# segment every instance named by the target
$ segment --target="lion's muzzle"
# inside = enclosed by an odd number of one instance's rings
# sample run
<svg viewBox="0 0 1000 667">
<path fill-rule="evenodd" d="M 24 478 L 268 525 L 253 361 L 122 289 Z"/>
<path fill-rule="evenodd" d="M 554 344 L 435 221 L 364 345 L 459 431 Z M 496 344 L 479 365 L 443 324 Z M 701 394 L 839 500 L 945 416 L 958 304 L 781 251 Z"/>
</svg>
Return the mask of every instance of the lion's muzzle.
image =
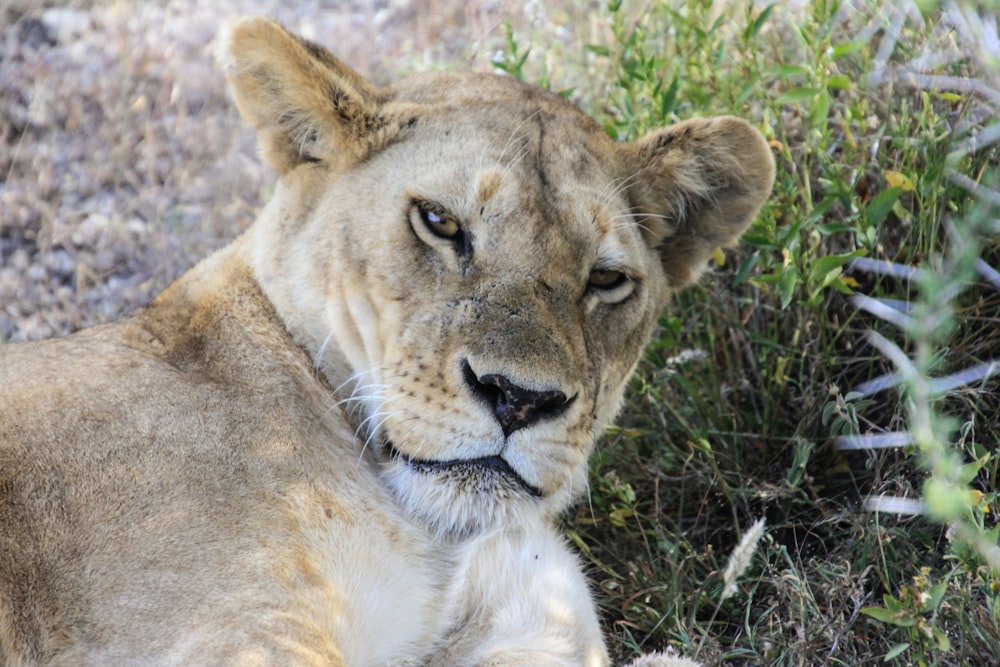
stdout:
<svg viewBox="0 0 1000 667">
<path fill-rule="evenodd" d="M 477 375 L 466 359 L 463 363 L 464 377 L 474 396 L 484 402 L 492 411 L 503 431 L 505 437 L 509 437 L 513 432 L 531 426 L 540 421 L 556 418 L 563 414 L 573 402 L 577 396 L 567 397 L 565 393 L 557 389 L 549 390 L 535 390 L 522 387 L 501 374 L 489 374 Z"/>
</svg>

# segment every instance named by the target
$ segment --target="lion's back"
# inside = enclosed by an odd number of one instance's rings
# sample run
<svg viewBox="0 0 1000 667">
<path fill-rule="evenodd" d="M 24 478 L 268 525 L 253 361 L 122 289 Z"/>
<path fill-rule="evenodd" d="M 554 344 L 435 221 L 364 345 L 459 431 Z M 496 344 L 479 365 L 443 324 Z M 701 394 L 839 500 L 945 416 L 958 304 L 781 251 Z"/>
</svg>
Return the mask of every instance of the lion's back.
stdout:
<svg viewBox="0 0 1000 667">
<path fill-rule="evenodd" d="M 158 352 L 159 342 L 132 320 L 57 340 L 0 346 L 0 665 L 22 658 L 50 659 L 67 646 L 89 646 L 92 652 L 122 629 L 122 620 L 149 631 L 135 633 L 155 644 L 157 616 L 189 613 L 214 596 L 225 597 L 225 581 L 267 581 L 256 570 L 263 561 L 249 556 L 269 547 L 261 541 L 266 527 L 281 525 L 279 496 L 284 488 L 308 479 L 309 465 L 297 456 L 295 443 L 304 437 L 293 423 L 304 415 L 281 414 L 267 388 L 248 392 L 246 384 L 216 377 L 202 367 L 180 368 Z"/>
<path fill-rule="evenodd" d="M 92 625 L 93 606 L 131 574 L 114 566 L 132 554 L 152 563 L 166 554 L 143 542 L 165 528 L 163 507 L 174 506 L 174 516 L 182 514 L 178 500 L 184 493 L 166 482 L 185 467 L 186 453 L 175 449 L 170 454 L 152 444 L 180 426 L 175 420 L 183 411 L 183 392 L 170 390 L 169 369 L 121 341 L 122 325 L 88 331 L 66 339 L 0 346 L 0 587 L 0 655 L 10 662 L 14 656 L 52 657 L 63 643 L 76 644 L 79 630 Z M 94 587 L 102 571 L 116 572 L 116 577 L 103 577 L 104 592 Z"/>
</svg>

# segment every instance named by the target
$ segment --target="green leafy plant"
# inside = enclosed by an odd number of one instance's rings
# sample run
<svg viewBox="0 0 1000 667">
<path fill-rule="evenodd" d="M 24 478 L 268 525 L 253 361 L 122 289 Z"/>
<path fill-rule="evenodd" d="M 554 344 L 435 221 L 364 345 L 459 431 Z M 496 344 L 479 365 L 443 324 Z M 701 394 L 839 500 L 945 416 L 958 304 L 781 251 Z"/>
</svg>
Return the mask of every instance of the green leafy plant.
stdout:
<svg viewBox="0 0 1000 667">
<path fill-rule="evenodd" d="M 591 501 L 570 522 L 603 582 L 623 658 L 641 647 L 674 645 L 703 659 L 764 664 L 867 664 L 887 660 L 949 665 L 987 664 L 1000 658 L 1000 621 L 995 594 L 996 497 L 1000 468 L 990 443 L 1000 441 L 996 376 L 978 371 L 1000 356 L 1000 291 L 984 276 L 1000 259 L 990 228 L 998 198 L 986 185 L 999 164 L 995 145 L 972 144 L 973 136 L 997 139 L 985 67 L 954 36 L 973 27 L 975 17 L 954 1 L 930 9 L 873 0 L 850 4 L 819 0 L 799 6 L 742 4 L 742 13 L 712 0 L 607 2 L 599 41 L 587 40 L 578 74 L 562 69 L 559 84 L 597 92 L 582 100 L 616 139 L 629 140 L 657 126 L 695 115 L 730 113 L 751 119 L 769 138 L 778 167 L 774 196 L 736 251 L 718 254 L 706 282 L 677 296 L 634 381 L 624 419 L 592 462 Z M 770 537 L 760 545 L 761 573 L 750 577 L 743 600 L 723 596 L 718 554 L 734 551 L 741 526 L 766 514 Z"/>
<path fill-rule="evenodd" d="M 789 3 L 742 0 L 553 0 L 543 3 L 450 3 L 420 15 L 422 32 L 441 38 L 421 45 L 407 3 L 374 3 L 385 31 L 378 55 L 383 64 L 409 59 L 414 69 L 441 64 L 462 68 L 459 22 L 475 30 L 467 54 L 496 53 L 487 67 L 571 95 L 616 139 L 629 140 L 659 126 L 694 116 L 727 113 L 746 118 L 766 134 L 778 168 L 773 196 L 737 249 L 719 251 L 700 285 L 680 293 L 665 313 L 629 390 L 622 421 L 604 437 L 592 462 L 588 498 L 566 521 L 570 538 L 589 565 L 617 663 L 639 652 L 672 646 L 709 664 L 810 665 L 938 664 L 947 667 L 1000 664 L 1000 510 L 1000 378 L 991 364 L 1000 358 L 1000 67 L 996 0 L 809 0 Z M 5 39 L 0 161 L 4 171 L 0 274 L 0 329 L 34 338 L 108 318 L 154 294 L 182 267 L 240 230 L 272 179 L 239 155 L 221 84 L 192 90 L 160 65 L 184 54 L 129 24 L 137 7 L 162 16 L 160 3 L 61 3 L 103 15 L 86 41 L 50 45 L 33 20 L 54 3 L 28 0 L 0 13 Z M 768 527 L 733 595 L 725 595 L 727 559 L 760 516 Z M 343 44 L 347 62 L 352 40 L 363 64 L 372 61 L 371 40 L 353 36 Z M 220 182 L 218 164 L 239 166 Z M 118 48 L 76 48 L 104 41 Z M 53 261 L 68 249 L 74 262 Z M 191 201 L 192 184 L 205 202 Z"/>
<path fill-rule="evenodd" d="M 526 81 L 525 65 L 531 53 L 531 48 L 523 50 L 517 40 L 511 23 L 508 19 L 502 24 L 505 38 L 505 48 L 493 58 L 492 63 L 493 67 L 512 76 L 519 81 Z M 537 85 L 547 88 L 547 81 L 541 80 Z"/>
<path fill-rule="evenodd" d="M 894 644 L 884 656 L 884 661 L 889 661 L 900 656 L 909 651 L 914 653 L 919 665 L 937 664 L 936 654 L 950 650 L 951 643 L 946 633 L 934 624 L 947 588 L 947 580 L 931 586 L 930 579 L 930 568 L 923 568 L 910 584 L 903 586 L 898 598 L 886 593 L 883 597 L 884 607 L 864 607 L 860 612 L 885 624 L 901 628 L 908 637 L 908 641 Z"/>
</svg>

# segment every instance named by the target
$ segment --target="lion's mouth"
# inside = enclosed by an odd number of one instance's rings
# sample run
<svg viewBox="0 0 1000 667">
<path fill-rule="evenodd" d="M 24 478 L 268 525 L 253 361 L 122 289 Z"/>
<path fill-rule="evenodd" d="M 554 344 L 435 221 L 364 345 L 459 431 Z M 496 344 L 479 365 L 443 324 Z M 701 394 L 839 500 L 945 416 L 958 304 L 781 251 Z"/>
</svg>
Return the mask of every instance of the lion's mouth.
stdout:
<svg viewBox="0 0 1000 667">
<path fill-rule="evenodd" d="M 484 471 L 489 471 L 507 478 L 517 483 L 528 495 L 539 498 L 544 495 L 542 491 L 529 483 L 515 471 L 505 459 L 498 455 L 489 456 L 470 459 L 456 459 L 440 461 L 415 458 L 400 451 L 391 442 L 387 441 L 385 446 L 389 459 L 398 459 L 413 471 L 421 473 L 455 472 L 467 471 L 471 472 Z"/>
</svg>

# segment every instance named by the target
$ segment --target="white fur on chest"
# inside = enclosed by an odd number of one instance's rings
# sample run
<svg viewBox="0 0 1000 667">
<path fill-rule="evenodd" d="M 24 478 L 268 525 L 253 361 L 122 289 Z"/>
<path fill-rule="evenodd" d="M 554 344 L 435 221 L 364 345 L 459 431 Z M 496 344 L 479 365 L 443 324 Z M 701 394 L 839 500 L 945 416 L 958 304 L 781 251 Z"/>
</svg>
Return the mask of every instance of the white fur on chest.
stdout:
<svg viewBox="0 0 1000 667">
<path fill-rule="evenodd" d="M 483 535 L 458 544 L 444 545 L 400 517 L 376 512 L 310 538 L 328 593 L 324 600 L 313 598 L 315 619 L 327 625 L 340 647 L 346 665 L 359 667 L 413 664 L 480 664 L 496 653 L 510 655 L 511 651 L 554 656 L 553 665 L 605 665 L 606 659 L 588 588 L 576 559 L 551 527 L 544 522 Z"/>
<path fill-rule="evenodd" d="M 397 551 L 378 536 L 364 536 L 335 558 L 329 576 L 348 605 L 347 611 L 337 623 L 335 632 L 347 665 L 362 667 L 401 664 L 420 664 L 434 649 L 453 621 L 452 611 L 445 594 L 449 577 L 453 574 L 454 566 L 426 544 L 413 551 Z"/>
<path fill-rule="evenodd" d="M 353 667 L 383 667 L 411 660 L 419 665 L 446 633 L 451 618 L 445 596 L 454 567 L 448 550 L 436 545 L 423 530 L 403 520 L 389 497 L 369 491 L 368 497 L 347 503 L 341 496 L 333 511 L 326 510 L 335 495 L 331 492 L 310 493 L 293 501 L 292 511 L 298 520 L 294 560 L 313 576 L 292 590 L 293 605 L 336 643 L 345 665 Z M 372 471 L 359 468 L 355 473 L 362 478 Z"/>
<path fill-rule="evenodd" d="M 279 493 L 262 495 L 260 508 L 249 510 L 258 526 L 268 524 L 256 546 L 244 551 L 243 586 L 231 579 L 225 586 L 226 604 L 261 630 L 240 640 L 244 646 L 263 646 L 271 664 L 342 664 L 346 667 L 385 667 L 389 665 L 436 667 L 487 664 L 530 664 L 539 666 L 588 667 L 608 665 L 589 588 L 578 561 L 541 510 L 520 512 L 517 521 L 466 539 L 446 540 L 409 515 L 383 481 L 379 467 L 366 458 L 346 458 L 344 451 L 334 451 L 311 462 L 308 473 L 281 484 Z M 186 659 L 202 655 L 208 644 L 224 652 L 217 618 L 203 618 L 206 631 L 195 644 L 175 646 Z M 335 430 L 328 439 L 336 443 L 352 440 L 345 430 Z"/>
</svg>

